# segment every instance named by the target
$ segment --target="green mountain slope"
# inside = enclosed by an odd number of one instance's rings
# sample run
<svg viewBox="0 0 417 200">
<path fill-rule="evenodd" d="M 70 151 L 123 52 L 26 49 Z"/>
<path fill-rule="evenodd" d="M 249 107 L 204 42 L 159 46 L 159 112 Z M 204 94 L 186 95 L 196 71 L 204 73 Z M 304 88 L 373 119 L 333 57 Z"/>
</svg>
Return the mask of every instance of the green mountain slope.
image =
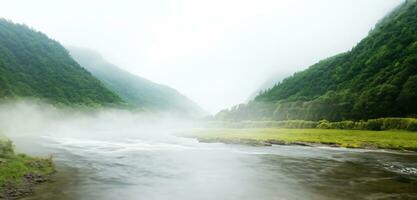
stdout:
<svg viewBox="0 0 417 200">
<path fill-rule="evenodd" d="M 287 75 L 283 74 L 276 74 L 276 75 L 269 77 L 271 78 L 266 79 L 266 81 L 262 83 L 257 90 L 256 90 L 251 94 L 249 96 L 247 100 L 247 102 L 248 102 L 255 99 L 255 97 L 256 97 L 263 91 L 270 89 L 276 85 L 277 83 L 278 82 L 282 80 L 288 76 L 288 73 Z"/>
<path fill-rule="evenodd" d="M 364 39 L 350 51 L 324 60 L 284 80 L 272 88 L 257 96 L 255 100 L 246 105 L 241 105 L 219 113 L 217 117 L 223 119 L 272 119 L 276 120 L 299 119 L 317 120 L 322 119 L 336 120 L 349 119 L 364 119 L 382 117 L 392 117 L 417 116 L 417 1 L 409 0 L 399 7 L 378 23 L 368 36 Z"/>
<path fill-rule="evenodd" d="M 0 98 L 16 99 L 17 98 L 28 97 L 46 100 L 55 104 L 74 105 L 93 106 L 116 105 L 123 103 L 120 97 L 105 87 L 99 80 L 95 78 L 70 57 L 66 49 L 62 47 L 59 43 L 49 38 L 45 35 L 23 25 L 16 24 L 0 18 Z"/>
<path fill-rule="evenodd" d="M 109 88 L 116 92 L 120 96 L 130 104 L 142 109 L 152 111 L 165 111 L 174 112 L 178 114 L 184 114 L 194 116 L 200 116 L 204 114 L 204 111 L 192 101 L 175 90 L 167 86 L 158 84 L 138 76 L 132 74 L 104 60 L 100 54 L 89 49 L 74 47 L 67 47 L 75 60 L 76 60 L 84 67 L 100 80 Z"/>
</svg>

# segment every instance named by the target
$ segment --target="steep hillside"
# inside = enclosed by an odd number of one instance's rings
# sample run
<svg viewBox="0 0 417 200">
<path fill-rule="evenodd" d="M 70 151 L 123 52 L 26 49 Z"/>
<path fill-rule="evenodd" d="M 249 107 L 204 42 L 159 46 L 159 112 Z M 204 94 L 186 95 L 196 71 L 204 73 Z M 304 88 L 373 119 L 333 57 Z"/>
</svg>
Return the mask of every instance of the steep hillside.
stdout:
<svg viewBox="0 0 417 200">
<path fill-rule="evenodd" d="M 158 111 L 166 111 L 196 116 L 202 115 L 204 113 L 202 109 L 193 102 L 175 90 L 167 86 L 158 84 L 138 76 L 132 74 L 104 60 L 101 55 L 89 49 L 73 47 L 67 47 L 75 60 L 76 60 L 84 67 L 100 80 L 109 88 L 116 92 L 120 96 L 130 104 L 145 110 Z"/>
<path fill-rule="evenodd" d="M 216 116 L 221 119 L 272 119 L 276 120 L 295 119 L 306 119 L 310 120 L 327 119 L 331 120 L 354 119 L 364 119 L 382 117 L 417 116 L 417 1 L 409 0 L 392 12 L 378 23 L 368 36 L 364 39 L 350 51 L 324 60 L 310 67 L 306 70 L 295 74 L 279 83 L 275 86 L 257 96 L 255 100 L 246 105 L 241 105 L 220 113 Z"/>
<path fill-rule="evenodd" d="M 17 98 L 28 97 L 46 100 L 55 104 L 93 106 L 118 105 L 123 102 L 120 97 L 105 87 L 100 81 L 95 78 L 70 57 L 66 49 L 62 47 L 59 43 L 49 38 L 45 35 L 30 28 L 24 25 L 15 24 L 4 19 L 0 19 L 0 98 L 16 99 Z"/>
<path fill-rule="evenodd" d="M 255 99 L 261 92 L 272 88 L 273 87 L 280 81 L 287 77 L 290 74 L 284 75 L 286 74 L 274 74 L 276 75 L 272 76 L 262 83 L 257 90 L 256 90 L 248 97 L 247 102 L 248 102 Z"/>
</svg>

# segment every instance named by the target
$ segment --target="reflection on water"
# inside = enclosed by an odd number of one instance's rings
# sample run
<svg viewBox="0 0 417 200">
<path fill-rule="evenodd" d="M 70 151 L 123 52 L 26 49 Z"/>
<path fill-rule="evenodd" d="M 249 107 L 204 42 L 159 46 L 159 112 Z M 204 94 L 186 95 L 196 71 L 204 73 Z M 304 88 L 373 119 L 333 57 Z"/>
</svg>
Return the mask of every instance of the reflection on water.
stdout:
<svg viewBox="0 0 417 200">
<path fill-rule="evenodd" d="M 123 139 L 119 140 L 94 139 L 62 137 L 44 137 L 38 141 L 45 148 L 53 154 L 61 172 L 57 174 L 57 182 L 41 186 L 35 196 L 26 199 L 71 199 L 106 200 L 121 199 L 125 200 L 136 199 L 249 199 L 362 199 L 417 199 L 417 155 L 412 153 L 407 154 L 344 149 L 316 148 L 293 146 L 254 147 L 235 145 L 211 144 L 198 143 L 191 139 L 172 137 L 159 140 Z"/>
</svg>

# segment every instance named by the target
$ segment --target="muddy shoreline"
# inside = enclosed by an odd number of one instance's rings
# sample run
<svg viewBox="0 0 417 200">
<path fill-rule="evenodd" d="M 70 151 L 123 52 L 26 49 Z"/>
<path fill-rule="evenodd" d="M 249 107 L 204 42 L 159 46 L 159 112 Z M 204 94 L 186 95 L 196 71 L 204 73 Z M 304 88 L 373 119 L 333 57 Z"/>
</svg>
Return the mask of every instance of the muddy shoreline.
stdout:
<svg viewBox="0 0 417 200">
<path fill-rule="evenodd" d="M 43 175 L 36 174 L 32 173 L 28 173 L 23 176 L 19 185 L 16 185 L 12 183 L 5 183 L 2 187 L 1 185 L 0 199 L 12 200 L 15 199 L 20 199 L 27 196 L 31 195 L 34 191 L 37 186 L 52 181 L 52 178 L 53 174 Z"/>
<path fill-rule="evenodd" d="M 45 182 L 38 184 L 34 185 L 31 192 L 25 195 L 19 197 L 14 199 L 23 200 L 29 200 L 50 199 L 58 200 L 65 199 L 76 199 L 76 198 L 68 196 L 67 191 L 71 190 L 72 186 L 76 185 L 78 169 L 66 167 L 61 166 L 57 167 L 57 171 L 53 174 L 51 174 Z"/>
</svg>

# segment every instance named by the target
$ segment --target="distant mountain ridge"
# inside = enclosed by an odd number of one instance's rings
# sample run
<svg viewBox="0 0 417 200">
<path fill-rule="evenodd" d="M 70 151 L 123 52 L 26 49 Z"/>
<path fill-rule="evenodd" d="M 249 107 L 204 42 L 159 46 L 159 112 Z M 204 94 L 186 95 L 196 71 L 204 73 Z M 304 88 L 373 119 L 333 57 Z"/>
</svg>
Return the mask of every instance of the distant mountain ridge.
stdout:
<svg viewBox="0 0 417 200">
<path fill-rule="evenodd" d="M 229 110 L 224 110 L 216 115 L 217 119 L 234 120 L 282 120 L 295 119 L 318 120 L 322 119 L 335 120 L 351 119 L 356 120 L 383 117 L 396 117 L 417 116 L 417 0 L 408 0 L 380 21 L 366 38 L 365 38 L 350 51 L 321 61 L 305 70 L 285 79 L 270 89 L 256 96 L 254 101 L 236 106 Z"/>
<path fill-rule="evenodd" d="M 68 46 L 71 56 L 95 76 L 102 81 L 105 85 L 116 93 L 125 100 L 129 104 L 144 110 L 155 111 L 166 111 L 194 116 L 201 116 L 206 113 L 195 103 L 174 89 L 167 86 L 155 83 L 146 79 L 130 73 L 108 62 L 98 53 L 90 49 L 71 46 Z"/>
<path fill-rule="evenodd" d="M 16 24 L 10 21 L 4 19 L 0 19 L 0 98 L 5 99 L 32 98 L 45 100 L 53 104 L 89 106 L 116 106 L 124 104 L 123 100 L 119 96 L 108 89 L 97 79 L 75 61 L 71 57 L 66 49 L 59 43 L 49 38 L 44 34 L 34 30 L 24 25 Z"/>
</svg>

